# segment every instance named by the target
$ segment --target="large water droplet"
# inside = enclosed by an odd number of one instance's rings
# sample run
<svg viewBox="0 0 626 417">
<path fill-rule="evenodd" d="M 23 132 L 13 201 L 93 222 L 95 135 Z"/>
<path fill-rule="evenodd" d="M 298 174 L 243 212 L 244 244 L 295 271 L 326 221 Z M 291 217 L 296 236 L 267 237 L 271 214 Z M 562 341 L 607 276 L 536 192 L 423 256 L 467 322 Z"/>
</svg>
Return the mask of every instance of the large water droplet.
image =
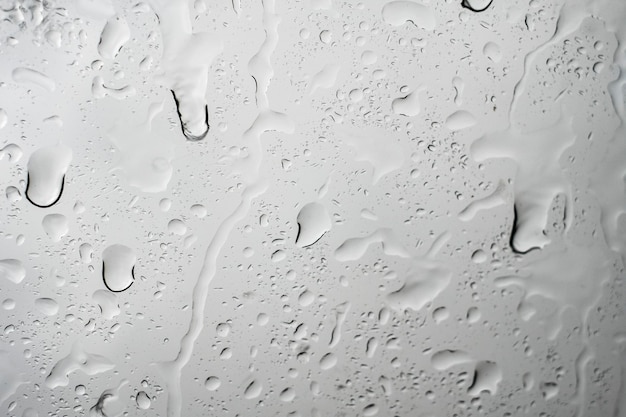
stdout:
<svg viewBox="0 0 626 417">
<path fill-rule="evenodd" d="M 394 26 L 400 26 L 408 22 L 412 23 L 418 27 L 427 30 L 435 30 L 436 22 L 435 16 L 430 7 L 421 4 L 414 1 L 404 0 L 395 0 L 389 2 L 383 6 L 382 13 L 382 17 L 385 22 Z"/>
<path fill-rule="evenodd" d="M 65 184 L 65 176 L 72 158 L 72 150 L 67 146 L 60 143 L 56 145 L 40 148 L 31 155 L 27 165 L 28 173 L 27 178 L 26 197 L 33 204 L 42 208 L 49 207 L 58 202 L 62 195 Z"/>
<path fill-rule="evenodd" d="M 16 284 L 18 284 L 22 282 L 26 275 L 26 270 L 22 264 L 22 262 L 16 259 L 4 259 L 0 261 L 0 277 L 8 280 Z"/>
<path fill-rule="evenodd" d="M 109 59 L 115 58 L 124 44 L 130 39 L 130 28 L 124 19 L 118 15 L 109 19 L 103 29 L 98 46 L 98 51 L 102 57 Z"/>
<path fill-rule="evenodd" d="M 296 238 L 296 244 L 300 247 L 304 247 L 312 245 L 322 238 L 323 235 L 331 229 L 332 223 L 329 215 L 325 208 L 321 203 L 314 202 L 304 205 L 297 216 L 298 230 L 298 234 Z"/>
<path fill-rule="evenodd" d="M 103 251 L 102 258 L 103 265 L 102 268 L 102 273 L 104 284 L 110 291 L 119 292 L 127 290 L 134 283 L 134 273 L 136 258 L 133 250 L 126 246 L 119 244 L 115 244 L 108 247 Z"/>
</svg>

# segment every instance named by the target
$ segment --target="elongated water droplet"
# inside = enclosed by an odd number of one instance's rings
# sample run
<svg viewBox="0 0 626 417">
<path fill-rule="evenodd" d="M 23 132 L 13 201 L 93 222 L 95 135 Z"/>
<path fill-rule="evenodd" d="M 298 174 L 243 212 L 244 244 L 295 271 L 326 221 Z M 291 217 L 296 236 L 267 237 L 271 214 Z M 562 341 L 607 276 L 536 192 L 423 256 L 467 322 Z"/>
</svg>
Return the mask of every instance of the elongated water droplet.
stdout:
<svg viewBox="0 0 626 417">
<path fill-rule="evenodd" d="M 421 4 L 414 1 L 404 0 L 395 0 L 387 3 L 382 10 L 382 17 L 385 22 L 394 26 L 400 26 L 408 22 L 412 23 L 418 27 L 427 30 L 435 30 L 436 22 L 435 16 L 430 7 Z"/>
<path fill-rule="evenodd" d="M 27 84 L 25 85 L 33 84 L 49 92 L 53 92 L 56 88 L 56 83 L 49 77 L 43 73 L 29 68 L 20 67 L 13 70 L 12 75 L 13 80 L 21 84 Z"/>
<path fill-rule="evenodd" d="M 124 19 L 118 15 L 109 19 L 103 29 L 98 46 L 98 51 L 103 58 L 110 59 L 115 58 L 124 44 L 130 39 L 130 28 Z"/>
</svg>

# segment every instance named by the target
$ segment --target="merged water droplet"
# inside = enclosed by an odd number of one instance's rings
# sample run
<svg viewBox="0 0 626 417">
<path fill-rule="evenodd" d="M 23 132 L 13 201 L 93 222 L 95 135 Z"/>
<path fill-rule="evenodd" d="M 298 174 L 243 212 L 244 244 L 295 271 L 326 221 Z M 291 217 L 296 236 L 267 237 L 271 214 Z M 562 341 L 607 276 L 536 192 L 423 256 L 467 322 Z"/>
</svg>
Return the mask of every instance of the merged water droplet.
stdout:
<svg viewBox="0 0 626 417">
<path fill-rule="evenodd" d="M 52 368 L 45 381 L 46 386 L 51 389 L 59 387 L 66 387 L 69 383 L 69 375 L 77 371 L 81 371 L 86 374 L 91 376 L 106 372 L 114 368 L 114 363 L 104 356 L 97 354 L 90 353 L 84 350 L 80 343 L 75 343 L 68 355 L 60 359 Z"/>
<path fill-rule="evenodd" d="M 517 176 L 514 189 L 515 199 L 514 207 L 515 213 L 514 227 L 511 236 L 511 248 L 520 253 L 525 253 L 535 248 L 542 248 L 551 240 L 544 234 L 551 204 L 557 195 L 563 195 L 567 198 L 564 216 L 566 227 L 573 221 L 570 213 L 572 205 L 571 188 L 560 165 L 560 159 L 566 149 L 573 145 L 576 137 L 572 129 L 573 119 L 561 115 L 557 121 L 548 126 L 532 132 L 524 133 L 513 126 L 503 132 L 486 135 L 472 145 L 472 152 L 478 161 L 496 158 L 510 158 L 517 164 Z"/>
<path fill-rule="evenodd" d="M 161 66 L 163 70 L 162 80 L 164 85 L 171 90 L 183 134 L 188 140 L 195 141 L 203 139 L 209 131 L 209 123 L 208 108 L 205 97 L 208 84 L 209 68 L 213 61 L 223 50 L 223 42 L 213 33 L 193 33 L 189 5 L 185 2 L 174 2 L 152 1 L 151 5 L 157 15 L 163 40 L 163 52 Z"/>
</svg>

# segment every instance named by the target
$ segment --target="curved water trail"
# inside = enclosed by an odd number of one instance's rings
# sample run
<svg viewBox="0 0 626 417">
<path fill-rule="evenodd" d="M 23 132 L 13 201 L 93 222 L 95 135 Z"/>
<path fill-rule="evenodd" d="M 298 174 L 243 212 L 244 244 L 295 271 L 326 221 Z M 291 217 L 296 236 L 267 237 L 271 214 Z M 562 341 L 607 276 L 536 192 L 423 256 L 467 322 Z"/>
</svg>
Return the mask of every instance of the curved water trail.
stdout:
<svg viewBox="0 0 626 417">
<path fill-rule="evenodd" d="M 168 394 L 167 417 L 180 417 L 182 406 L 181 378 L 182 370 L 191 358 L 195 343 L 202 331 L 204 322 L 206 303 L 211 283 L 215 275 L 219 255 L 236 224 L 246 216 L 254 199 L 265 191 L 268 185 L 259 175 L 262 159 L 261 135 L 268 131 L 275 131 L 290 133 L 294 131 L 294 125 L 286 115 L 270 110 L 267 93 L 273 74 L 270 58 L 278 41 L 278 34 L 277 30 L 280 19 L 275 13 L 275 0 L 263 0 L 263 21 L 266 37 L 259 50 L 249 61 L 249 70 L 256 83 L 256 99 L 258 114 L 251 126 L 244 132 L 242 140 L 248 145 L 250 152 L 247 158 L 241 160 L 239 166 L 241 172 L 247 174 L 246 185 L 241 196 L 241 201 L 232 213 L 225 218 L 216 231 L 207 248 L 200 272 L 193 290 L 191 319 L 186 333 L 181 340 L 178 354 L 174 360 L 159 364 L 165 378 Z"/>
</svg>

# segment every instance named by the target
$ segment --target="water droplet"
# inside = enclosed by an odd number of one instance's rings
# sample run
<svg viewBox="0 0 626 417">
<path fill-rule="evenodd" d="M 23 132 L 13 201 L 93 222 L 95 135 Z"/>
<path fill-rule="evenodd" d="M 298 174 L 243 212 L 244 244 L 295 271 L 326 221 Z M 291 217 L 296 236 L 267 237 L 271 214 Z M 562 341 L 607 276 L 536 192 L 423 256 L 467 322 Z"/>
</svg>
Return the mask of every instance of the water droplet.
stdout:
<svg viewBox="0 0 626 417">
<path fill-rule="evenodd" d="M 22 149 L 18 145 L 14 144 L 8 144 L 1 149 L 0 150 L 0 160 L 2 160 L 6 154 L 8 158 L 9 163 L 14 164 L 18 162 L 21 158 L 23 154 Z"/>
<path fill-rule="evenodd" d="M 8 115 L 6 111 L 4 109 L 0 108 L 0 129 L 4 128 L 7 124 L 8 120 Z"/>
<path fill-rule="evenodd" d="M 206 379 L 204 384 L 206 389 L 210 391 L 215 391 L 221 386 L 221 382 L 219 378 L 215 376 L 211 376 Z"/>
<path fill-rule="evenodd" d="M 263 386 L 259 381 L 255 380 L 253 380 L 253 381 L 249 383 L 244 392 L 244 398 L 249 399 L 253 399 L 259 397 L 262 392 L 263 388 Z"/>
<path fill-rule="evenodd" d="M 66 387 L 69 383 L 69 375 L 79 370 L 88 375 L 95 375 L 112 370 L 115 366 L 108 358 L 98 354 L 89 353 L 83 349 L 80 343 L 75 343 L 72 348 L 71 352 L 66 356 L 60 359 L 52 368 L 45 381 L 46 386 L 51 389 L 59 387 Z"/>
<path fill-rule="evenodd" d="M 26 275 L 26 270 L 22 264 L 22 262 L 16 259 L 4 259 L 0 261 L 0 275 L 3 279 L 7 279 L 15 284 L 20 284 L 24 279 Z"/>
<path fill-rule="evenodd" d="M 484 392 L 494 395 L 497 393 L 497 389 L 502 380 L 503 376 L 500 366 L 494 362 L 490 361 L 479 361 L 476 365 L 474 373 L 473 381 L 468 389 L 468 393 L 473 396 L 477 396 Z"/>
<path fill-rule="evenodd" d="M 101 289 L 95 291 L 92 296 L 93 300 L 97 303 L 103 316 L 104 317 L 109 320 L 120 314 L 121 310 L 118 303 L 116 295 L 108 290 Z"/>
<path fill-rule="evenodd" d="M 8 201 L 12 204 L 13 204 L 21 200 L 22 196 L 20 192 L 17 188 L 13 186 L 9 186 L 6 190 L 6 197 Z"/>
<path fill-rule="evenodd" d="M 146 410 L 150 408 L 151 404 L 151 400 L 149 396 L 143 391 L 141 391 L 137 393 L 136 400 L 137 407 L 143 410 Z"/>
<path fill-rule="evenodd" d="M 209 128 L 208 106 L 205 97 L 208 83 L 209 69 L 214 60 L 223 51 L 223 43 L 215 34 L 207 32 L 193 33 L 188 2 L 152 2 L 153 9 L 159 17 L 159 25 L 163 39 L 168 40 L 163 45 L 161 63 L 163 74 L 161 79 L 166 88 L 171 90 L 183 134 L 188 140 L 195 141 L 201 140 L 208 134 Z"/>
<path fill-rule="evenodd" d="M 315 299 L 315 295 L 311 292 L 307 290 L 305 290 L 299 295 L 298 300 L 299 304 L 304 307 L 311 305 L 314 301 Z"/>
<path fill-rule="evenodd" d="M 379 407 L 375 404 L 369 404 L 363 408 L 363 415 L 366 417 L 376 416 L 377 415 L 379 411 Z"/>
<path fill-rule="evenodd" d="M 102 273 L 104 284 L 110 291 L 119 292 L 127 290 L 134 283 L 134 273 L 136 257 L 132 249 L 126 246 L 119 244 L 114 244 L 106 248 L 102 254 Z"/>
<path fill-rule="evenodd" d="M 59 309 L 58 303 L 54 299 L 48 298 L 39 298 L 35 300 L 35 306 L 39 311 L 47 316 L 53 316 L 57 314 Z"/>
<path fill-rule="evenodd" d="M 216 330 L 217 335 L 221 337 L 227 337 L 229 334 L 231 329 L 231 325 L 228 323 L 221 323 L 217 325 Z"/>
<path fill-rule="evenodd" d="M 274 252 L 273 252 L 271 256 L 271 257 L 272 262 L 276 262 L 275 263 L 283 261 L 286 257 L 287 256 L 285 252 L 282 250 L 278 250 Z"/>
<path fill-rule="evenodd" d="M 60 143 L 56 145 L 40 148 L 30 156 L 27 167 L 28 171 L 26 192 L 26 196 L 29 201 L 36 206 L 44 208 L 52 206 L 61 198 L 65 184 L 65 176 L 72 158 L 72 152 L 70 148 Z"/>
<path fill-rule="evenodd" d="M 46 234 L 55 242 L 59 242 L 69 231 L 69 223 L 67 219 L 64 215 L 60 214 L 48 214 L 43 218 L 42 222 L 42 226 Z"/>
<path fill-rule="evenodd" d="M 420 99 L 419 95 L 427 89 L 423 86 L 419 86 L 410 93 L 402 97 L 394 99 L 391 106 L 393 111 L 395 114 L 410 117 L 414 117 L 420 114 L 421 110 L 421 106 Z"/>
<path fill-rule="evenodd" d="M 499 45 L 495 43 L 490 41 L 485 44 L 483 48 L 483 54 L 489 59 L 493 62 L 496 63 L 500 62 L 502 58 L 502 54 Z"/>
<path fill-rule="evenodd" d="M 331 353 L 327 353 L 321 358 L 319 363 L 322 370 L 329 370 L 336 366 L 338 360 L 335 354 Z"/>
<path fill-rule="evenodd" d="M 87 243 L 84 243 L 79 246 L 79 254 L 81 259 L 83 263 L 91 263 L 93 255 L 93 249 L 91 245 Z"/>
<path fill-rule="evenodd" d="M 23 411 L 22 416 L 23 417 L 39 417 L 39 414 L 35 409 L 31 408 L 27 408 Z"/>
<path fill-rule="evenodd" d="M 115 58 L 120 51 L 123 45 L 129 40 L 131 35 L 129 26 L 121 16 L 117 15 L 109 19 L 103 28 L 98 46 L 98 52 L 103 58 L 110 59 Z"/>
<path fill-rule="evenodd" d="M 296 396 L 296 391 L 292 388 L 285 388 L 279 395 L 280 400 L 284 402 L 290 402 L 294 400 Z"/>
<path fill-rule="evenodd" d="M 12 70 L 12 77 L 14 81 L 19 83 L 28 85 L 31 84 L 35 85 L 49 92 L 53 92 L 56 88 L 56 83 L 49 77 L 43 73 L 29 68 L 19 67 Z"/>
<path fill-rule="evenodd" d="M 459 110 L 450 115 L 446 120 L 445 125 L 449 130 L 454 131 L 458 131 L 469 128 L 475 125 L 477 122 L 474 116 L 470 113 L 464 110 Z"/>
<path fill-rule="evenodd" d="M 190 210 L 193 215 L 199 218 L 205 218 L 208 212 L 206 208 L 206 207 L 200 204 L 195 204 L 191 206 Z"/>
<path fill-rule="evenodd" d="M 331 230 L 332 224 L 330 217 L 324 206 L 319 203 L 314 202 L 305 205 L 300 211 L 297 216 L 298 230 L 298 234 L 296 238 L 296 244 L 300 247 L 306 247 L 312 245 L 321 239 L 325 233 Z"/>
<path fill-rule="evenodd" d="M 486 252 L 480 249 L 478 249 L 472 253 L 471 258 L 473 262 L 478 264 L 483 263 L 487 261 L 487 256 Z"/>
<path fill-rule="evenodd" d="M 168 230 L 170 233 L 182 236 L 187 232 L 187 227 L 183 221 L 179 219 L 172 219 L 168 224 Z"/>
<path fill-rule="evenodd" d="M 435 29 L 436 23 L 435 15 L 430 7 L 421 4 L 414 1 L 402 0 L 395 0 L 389 2 L 383 6 L 382 13 L 382 19 L 388 24 L 395 26 L 401 26 L 408 22 L 410 22 L 419 28 L 431 31 Z"/>
<path fill-rule="evenodd" d="M 432 313 L 432 316 L 435 322 L 438 324 L 444 321 L 450 317 L 450 315 L 449 310 L 445 307 L 439 307 L 435 309 L 434 309 Z"/>
<path fill-rule="evenodd" d="M 335 251 L 335 258 L 342 262 L 357 260 L 363 257 L 370 245 L 377 243 L 381 243 L 383 251 L 388 255 L 393 256 L 397 256 L 403 258 L 409 258 L 410 254 L 406 250 L 398 241 L 390 229 L 380 229 L 368 236 L 357 238 L 350 238 L 343 242 Z"/>
</svg>

